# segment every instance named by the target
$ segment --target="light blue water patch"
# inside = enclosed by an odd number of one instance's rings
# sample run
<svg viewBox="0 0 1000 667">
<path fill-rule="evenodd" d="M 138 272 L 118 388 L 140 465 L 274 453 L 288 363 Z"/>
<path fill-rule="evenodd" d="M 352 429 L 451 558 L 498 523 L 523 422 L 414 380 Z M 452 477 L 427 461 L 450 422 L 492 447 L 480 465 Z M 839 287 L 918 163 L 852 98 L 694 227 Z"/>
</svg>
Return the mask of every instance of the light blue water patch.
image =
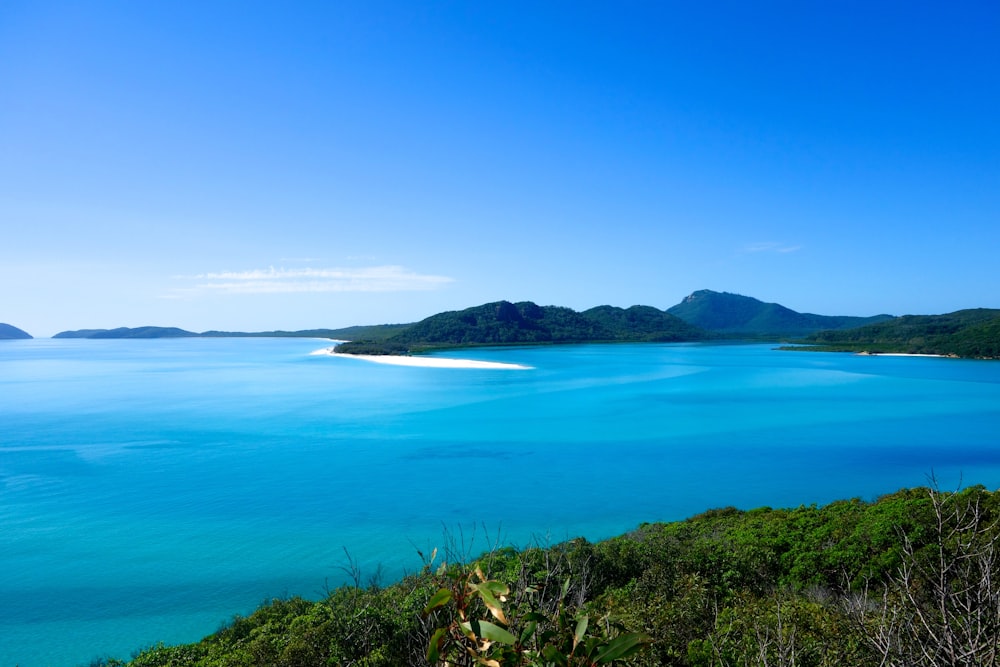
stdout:
<svg viewBox="0 0 1000 667">
<path fill-rule="evenodd" d="M 528 365 L 528 371 L 396 367 L 309 353 L 328 344 L 303 339 L 176 339 L 137 341 L 38 340 L 0 344 L 0 641 L 0 666 L 74 665 L 107 655 L 122 657 L 149 643 L 193 641 L 273 595 L 315 596 L 343 581 L 344 546 L 368 573 L 382 563 L 390 577 L 421 566 L 416 551 L 442 545 L 444 529 L 479 532 L 471 550 L 487 548 L 483 527 L 513 544 L 618 534 L 646 521 L 679 519 L 715 506 L 792 506 L 857 496 L 868 499 L 938 476 L 943 485 L 1000 485 L 1000 364 L 959 360 L 778 352 L 765 345 L 595 345 L 464 350 L 443 355 Z"/>
</svg>

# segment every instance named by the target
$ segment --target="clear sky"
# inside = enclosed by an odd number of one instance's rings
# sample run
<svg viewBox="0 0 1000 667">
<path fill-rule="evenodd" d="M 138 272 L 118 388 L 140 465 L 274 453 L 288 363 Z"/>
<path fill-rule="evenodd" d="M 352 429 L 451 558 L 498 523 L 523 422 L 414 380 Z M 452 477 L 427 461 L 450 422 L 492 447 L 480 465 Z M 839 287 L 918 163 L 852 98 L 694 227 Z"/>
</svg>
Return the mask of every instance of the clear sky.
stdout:
<svg viewBox="0 0 1000 667">
<path fill-rule="evenodd" d="M 160 325 L 197 331 L 295 329 L 413 321 L 438 312 L 503 299 L 586 308 L 601 304 L 669 307 L 697 288 L 731 291 L 819 314 L 935 313 L 1000 304 L 1000 10 L 999 2 L 807 2 L 361 1 L 296 2 L 5 0 L 0 3 L 0 319 L 40 337 L 75 328 Z"/>
</svg>

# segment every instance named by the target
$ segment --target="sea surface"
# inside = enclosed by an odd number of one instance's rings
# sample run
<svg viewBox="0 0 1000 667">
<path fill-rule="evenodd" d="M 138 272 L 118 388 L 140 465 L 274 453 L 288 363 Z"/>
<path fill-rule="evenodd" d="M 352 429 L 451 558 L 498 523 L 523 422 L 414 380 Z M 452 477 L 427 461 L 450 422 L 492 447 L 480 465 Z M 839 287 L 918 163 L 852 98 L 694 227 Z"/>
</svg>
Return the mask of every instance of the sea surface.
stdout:
<svg viewBox="0 0 1000 667">
<path fill-rule="evenodd" d="M 312 353 L 329 342 L 304 339 L 40 340 L 0 342 L 0 667 L 86 664 L 99 657 L 125 657 L 150 644 L 194 641 L 274 596 L 318 596 L 343 582 L 353 561 L 367 578 L 382 570 L 385 583 L 422 565 L 418 552 L 456 541 L 474 555 L 496 540 L 521 546 L 582 536 L 595 540 L 625 532 L 642 522 L 681 519 L 713 507 L 799 506 L 850 497 L 872 499 L 903 487 L 925 485 L 932 473 L 946 490 L 972 484 L 1000 487 L 1000 362 L 776 351 L 769 345 L 621 344 L 462 350 L 439 355 L 528 365 L 527 371 L 398 367 Z"/>
</svg>

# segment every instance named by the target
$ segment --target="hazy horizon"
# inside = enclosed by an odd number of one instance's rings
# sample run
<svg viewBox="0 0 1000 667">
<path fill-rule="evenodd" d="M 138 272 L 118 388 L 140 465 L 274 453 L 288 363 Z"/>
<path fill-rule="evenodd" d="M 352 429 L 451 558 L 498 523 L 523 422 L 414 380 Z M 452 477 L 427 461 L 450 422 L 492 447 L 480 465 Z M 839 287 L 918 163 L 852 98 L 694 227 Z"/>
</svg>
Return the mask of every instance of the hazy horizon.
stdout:
<svg viewBox="0 0 1000 667">
<path fill-rule="evenodd" d="M 996 255 L 1000 242 L 1000 72 L 997 66 L 1000 5 L 969 1 L 942 7 L 895 3 L 798 4 L 532 3 L 148 3 L 13 0 L 0 5 L 0 319 L 37 337 L 83 328 L 174 326 L 197 332 L 295 330 L 416 321 L 436 313 L 504 299 L 584 309 L 598 305 L 671 307 L 696 289 L 735 292 L 804 312 L 828 315 L 933 314 L 1000 305 Z"/>
</svg>

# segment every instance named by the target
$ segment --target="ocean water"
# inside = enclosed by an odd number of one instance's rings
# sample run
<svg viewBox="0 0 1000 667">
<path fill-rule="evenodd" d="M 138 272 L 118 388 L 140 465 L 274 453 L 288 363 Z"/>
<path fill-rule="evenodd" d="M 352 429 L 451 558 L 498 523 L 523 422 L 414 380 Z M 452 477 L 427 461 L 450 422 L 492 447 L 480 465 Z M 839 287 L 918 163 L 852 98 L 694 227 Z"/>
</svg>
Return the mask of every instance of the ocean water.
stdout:
<svg viewBox="0 0 1000 667">
<path fill-rule="evenodd" d="M 0 345 L 0 667 L 86 664 L 95 657 L 121 657 L 150 644 L 194 641 L 274 595 L 321 596 L 324 589 L 344 583 L 349 552 L 367 577 L 382 568 L 387 581 L 422 566 L 418 553 L 459 537 L 472 554 L 498 539 L 514 545 L 616 535 L 647 521 L 680 519 L 712 507 L 796 506 L 849 497 L 871 499 L 904 486 L 923 485 L 932 472 L 944 488 L 975 484 L 1000 487 L 1000 362 L 782 352 L 767 345 L 594 345 L 464 350 L 447 355 L 529 365 L 529 371 L 398 367 L 311 353 L 326 343 L 301 339 L 163 339 L 139 341 L 55 340 L 5 341 Z"/>
</svg>

